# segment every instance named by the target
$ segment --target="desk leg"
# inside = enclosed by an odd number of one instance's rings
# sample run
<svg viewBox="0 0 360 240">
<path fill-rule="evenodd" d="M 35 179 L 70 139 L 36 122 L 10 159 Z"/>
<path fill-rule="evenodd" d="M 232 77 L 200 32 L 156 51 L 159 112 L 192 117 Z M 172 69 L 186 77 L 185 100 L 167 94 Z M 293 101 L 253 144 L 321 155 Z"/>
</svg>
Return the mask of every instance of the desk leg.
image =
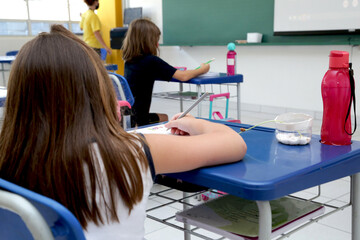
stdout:
<svg viewBox="0 0 360 240">
<path fill-rule="evenodd" d="M 201 96 L 201 85 L 200 84 L 196 85 L 197 87 L 197 88 L 198 96 L 197 94 L 198 100 Z M 199 103 L 197 109 L 197 117 L 201 117 L 201 103 Z"/>
<path fill-rule="evenodd" d="M 180 93 L 180 112 L 181 112 L 185 111 L 183 109 L 183 94 L 182 96 L 183 90 L 183 83 L 181 83 L 183 82 L 179 83 Z"/>
<path fill-rule="evenodd" d="M 256 201 L 259 211 L 259 240 L 270 240 L 271 235 L 272 223 L 272 218 L 271 209 L 269 201 Z"/>
<path fill-rule="evenodd" d="M 189 203 L 190 201 L 189 196 L 188 198 L 189 194 L 190 193 L 183 192 L 183 195 L 185 203 Z M 188 231 L 184 231 L 184 240 L 191 240 L 191 235 Z M 184 229 L 188 230 L 190 231 L 191 229 L 189 224 L 185 223 L 184 224 Z M 183 210 L 188 210 L 186 209 L 192 208 L 187 204 L 183 204 Z"/>
<path fill-rule="evenodd" d="M 1 69 L 2 73 L 3 81 L 4 86 L 6 86 L 5 75 L 4 63 L 1 63 L 2 68 Z"/>
<path fill-rule="evenodd" d="M 352 211 L 352 240 L 360 240 L 360 230 L 359 226 L 360 222 L 360 173 L 358 173 L 351 176 L 351 187 L 352 195 L 351 193 Z"/>
<path fill-rule="evenodd" d="M 241 120 L 241 106 L 240 91 L 240 83 L 237 83 L 237 119 L 240 120 Z"/>
</svg>

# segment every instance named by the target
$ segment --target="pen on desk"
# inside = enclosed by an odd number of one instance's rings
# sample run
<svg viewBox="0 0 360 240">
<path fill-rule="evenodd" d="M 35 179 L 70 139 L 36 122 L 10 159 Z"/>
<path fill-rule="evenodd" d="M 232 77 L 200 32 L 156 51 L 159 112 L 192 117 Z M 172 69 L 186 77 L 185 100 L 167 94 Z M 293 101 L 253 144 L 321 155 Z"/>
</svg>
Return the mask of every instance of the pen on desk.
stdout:
<svg viewBox="0 0 360 240">
<path fill-rule="evenodd" d="M 204 64 L 208 64 L 215 60 L 215 58 L 213 58 L 211 59 Z M 198 69 L 202 66 L 200 66 L 195 69 Z"/>
<path fill-rule="evenodd" d="M 188 113 L 203 100 L 203 99 L 210 93 L 206 92 L 195 102 L 185 111 L 177 118 L 179 119 L 183 117 Z"/>
</svg>

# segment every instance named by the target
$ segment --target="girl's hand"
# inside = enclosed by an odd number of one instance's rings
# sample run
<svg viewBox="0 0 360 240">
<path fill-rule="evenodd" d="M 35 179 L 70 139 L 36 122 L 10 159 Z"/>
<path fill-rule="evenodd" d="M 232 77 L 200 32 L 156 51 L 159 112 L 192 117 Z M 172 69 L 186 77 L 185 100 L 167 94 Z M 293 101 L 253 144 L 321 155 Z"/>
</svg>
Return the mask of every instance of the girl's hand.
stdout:
<svg viewBox="0 0 360 240">
<path fill-rule="evenodd" d="M 200 69 L 202 73 L 203 74 L 208 72 L 210 68 L 210 64 L 204 63 L 202 63 Z"/>
<path fill-rule="evenodd" d="M 181 119 L 177 119 L 180 115 L 182 113 L 175 115 L 172 119 L 172 120 L 165 124 L 165 127 L 171 129 L 171 133 L 175 135 L 196 135 L 200 133 L 199 128 L 201 126 L 197 123 L 197 119 L 190 115 L 189 116 L 187 115 Z"/>
<path fill-rule="evenodd" d="M 112 53 L 112 49 L 108 47 L 105 47 L 105 49 L 110 56 Z"/>
</svg>

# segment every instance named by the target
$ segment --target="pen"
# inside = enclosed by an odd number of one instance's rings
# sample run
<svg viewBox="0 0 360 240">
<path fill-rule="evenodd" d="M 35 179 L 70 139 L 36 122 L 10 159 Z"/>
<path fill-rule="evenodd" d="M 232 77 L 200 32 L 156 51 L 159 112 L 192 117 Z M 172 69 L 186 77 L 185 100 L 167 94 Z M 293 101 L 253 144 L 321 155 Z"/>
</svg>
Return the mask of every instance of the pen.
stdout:
<svg viewBox="0 0 360 240">
<path fill-rule="evenodd" d="M 204 64 L 208 64 L 215 60 L 215 58 L 213 58 L 211 59 Z M 202 66 L 200 66 L 195 69 L 198 69 Z"/>
<path fill-rule="evenodd" d="M 206 92 L 194 103 L 185 111 L 177 118 L 179 119 L 183 117 L 188 113 L 203 100 L 203 99 L 210 93 Z"/>
</svg>

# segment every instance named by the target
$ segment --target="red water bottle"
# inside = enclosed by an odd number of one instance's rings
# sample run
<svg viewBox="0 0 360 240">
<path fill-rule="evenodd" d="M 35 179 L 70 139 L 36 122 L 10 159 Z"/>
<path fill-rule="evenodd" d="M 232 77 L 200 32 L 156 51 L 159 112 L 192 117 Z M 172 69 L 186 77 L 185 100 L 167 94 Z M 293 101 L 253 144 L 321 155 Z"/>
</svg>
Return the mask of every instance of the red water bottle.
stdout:
<svg viewBox="0 0 360 240">
<path fill-rule="evenodd" d="M 227 76 L 232 76 L 236 74 L 236 52 L 234 51 L 235 49 L 235 44 L 233 43 L 229 43 L 227 46 L 228 50 L 227 57 Z"/>
<path fill-rule="evenodd" d="M 331 51 L 329 58 L 329 69 L 326 73 L 322 81 L 321 90 L 323 101 L 323 116 L 321 130 L 321 143 L 332 145 L 347 145 L 351 144 L 351 120 L 350 110 L 352 100 L 355 99 L 354 91 L 352 87 L 354 88 L 353 78 L 350 80 L 349 67 L 349 53 L 344 51 Z"/>
</svg>

